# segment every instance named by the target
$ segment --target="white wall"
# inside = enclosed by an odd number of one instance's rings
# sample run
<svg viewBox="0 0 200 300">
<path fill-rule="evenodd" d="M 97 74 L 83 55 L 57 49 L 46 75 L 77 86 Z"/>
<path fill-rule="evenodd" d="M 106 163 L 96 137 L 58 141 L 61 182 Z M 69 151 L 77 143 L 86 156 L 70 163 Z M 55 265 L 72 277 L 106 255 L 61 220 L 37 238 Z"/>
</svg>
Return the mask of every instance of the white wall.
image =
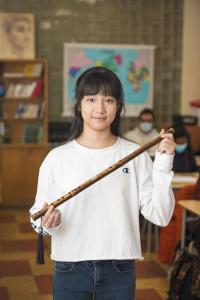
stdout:
<svg viewBox="0 0 200 300">
<path fill-rule="evenodd" d="M 182 76 L 181 99 L 181 114 L 189 114 L 194 113 L 189 104 L 189 101 L 196 99 L 200 99 L 200 0 L 184 0 L 184 8 L 183 31 L 183 53 Z M 198 110 L 200 114 L 200 109 L 198 109 Z"/>
</svg>

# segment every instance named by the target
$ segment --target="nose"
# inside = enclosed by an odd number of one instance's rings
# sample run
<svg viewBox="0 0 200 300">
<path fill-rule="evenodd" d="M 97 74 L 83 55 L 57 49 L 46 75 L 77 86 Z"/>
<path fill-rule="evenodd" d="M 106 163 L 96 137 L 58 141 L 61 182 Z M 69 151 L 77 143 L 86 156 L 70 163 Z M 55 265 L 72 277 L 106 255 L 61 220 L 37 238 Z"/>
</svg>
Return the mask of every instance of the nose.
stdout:
<svg viewBox="0 0 200 300">
<path fill-rule="evenodd" d="M 96 103 L 96 111 L 97 113 L 101 113 L 101 114 L 105 112 L 105 104 L 103 99 L 101 98 L 99 98 Z"/>
</svg>

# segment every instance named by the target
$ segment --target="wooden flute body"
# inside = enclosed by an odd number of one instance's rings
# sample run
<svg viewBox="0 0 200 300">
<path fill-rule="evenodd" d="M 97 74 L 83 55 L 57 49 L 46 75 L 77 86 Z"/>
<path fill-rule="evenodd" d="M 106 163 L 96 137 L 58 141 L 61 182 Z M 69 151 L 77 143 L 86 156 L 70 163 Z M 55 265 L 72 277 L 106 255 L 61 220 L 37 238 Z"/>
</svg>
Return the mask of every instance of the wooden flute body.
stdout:
<svg viewBox="0 0 200 300">
<path fill-rule="evenodd" d="M 48 209 L 50 205 L 56 207 L 62 204 L 70 199 L 79 193 L 95 183 L 119 168 L 128 162 L 142 153 L 146 151 L 160 142 L 162 139 L 159 135 L 158 137 L 147 143 L 143 146 L 132 152 L 128 155 L 123 158 L 98 174 L 92 178 L 86 181 L 82 184 L 69 192 L 61 197 L 54 201 L 48 206 L 33 214 L 31 217 L 34 221 L 41 217 L 45 214 Z M 174 134 L 175 130 L 172 128 L 169 129 L 164 132 L 166 133 L 170 133 Z"/>
</svg>

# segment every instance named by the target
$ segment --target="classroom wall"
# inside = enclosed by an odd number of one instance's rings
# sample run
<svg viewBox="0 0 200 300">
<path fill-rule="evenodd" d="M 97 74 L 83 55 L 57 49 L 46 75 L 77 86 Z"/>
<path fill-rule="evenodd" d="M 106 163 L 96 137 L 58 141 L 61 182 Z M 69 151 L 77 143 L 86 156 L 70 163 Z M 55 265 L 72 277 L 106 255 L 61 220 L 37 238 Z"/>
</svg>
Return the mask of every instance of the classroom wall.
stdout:
<svg viewBox="0 0 200 300">
<path fill-rule="evenodd" d="M 181 98 L 181 110 L 182 114 L 186 114 L 194 112 L 189 104 L 189 101 L 197 99 L 200 99 L 200 0 L 185 0 L 184 5 L 183 40 L 183 52 L 182 57 L 183 55 L 182 64 L 182 80 L 181 91 L 182 89 Z M 200 109 L 198 109 L 199 113 L 200 118 Z"/>
<path fill-rule="evenodd" d="M 154 108 L 157 116 L 157 121 L 163 123 L 170 122 L 172 114 L 180 112 L 181 79 L 182 47 L 183 2 L 183 0 L 55 0 L 0 0 L 0 11 L 4 12 L 31 12 L 35 15 L 36 25 L 36 43 L 37 57 L 44 57 L 48 59 L 49 63 L 49 114 L 50 120 L 59 120 L 62 112 L 63 82 L 62 74 L 63 70 L 63 43 L 67 42 L 139 44 L 156 45 L 155 64 Z M 124 123 L 127 128 L 131 125 L 131 120 L 125 120 Z"/>
</svg>

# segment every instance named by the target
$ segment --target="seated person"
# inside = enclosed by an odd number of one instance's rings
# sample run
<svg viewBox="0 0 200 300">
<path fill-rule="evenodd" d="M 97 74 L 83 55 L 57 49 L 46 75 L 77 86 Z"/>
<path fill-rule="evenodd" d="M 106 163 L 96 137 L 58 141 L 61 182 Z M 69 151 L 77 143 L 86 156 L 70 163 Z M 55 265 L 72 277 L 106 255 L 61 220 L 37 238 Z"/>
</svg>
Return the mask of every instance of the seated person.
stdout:
<svg viewBox="0 0 200 300">
<path fill-rule="evenodd" d="M 184 127 L 180 127 L 175 129 L 175 135 L 174 137 L 176 145 L 173 169 L 174 172 L 196 172 L 198 171 L 198 167 L 196 163 L 194 155 L 191 148 L 189 140 L 188 133 Z"/>
<path fill-rule="evenodd" d="M 124 137 L 130 140 L 135 142 L 141 146 L 142 146 L 147 143 L 154 139 L 159 135 L 158 131 L 154 128 L 155 116 L 154 112 L 150 109 L 148 108 L 144 108 L 140 113 L 138 119 L 138 127 L 125 133 Z M 148 150 L 149 155 L 152 157 L 156 156 L 155 155 L 156 146 Z"/>
</svg>

